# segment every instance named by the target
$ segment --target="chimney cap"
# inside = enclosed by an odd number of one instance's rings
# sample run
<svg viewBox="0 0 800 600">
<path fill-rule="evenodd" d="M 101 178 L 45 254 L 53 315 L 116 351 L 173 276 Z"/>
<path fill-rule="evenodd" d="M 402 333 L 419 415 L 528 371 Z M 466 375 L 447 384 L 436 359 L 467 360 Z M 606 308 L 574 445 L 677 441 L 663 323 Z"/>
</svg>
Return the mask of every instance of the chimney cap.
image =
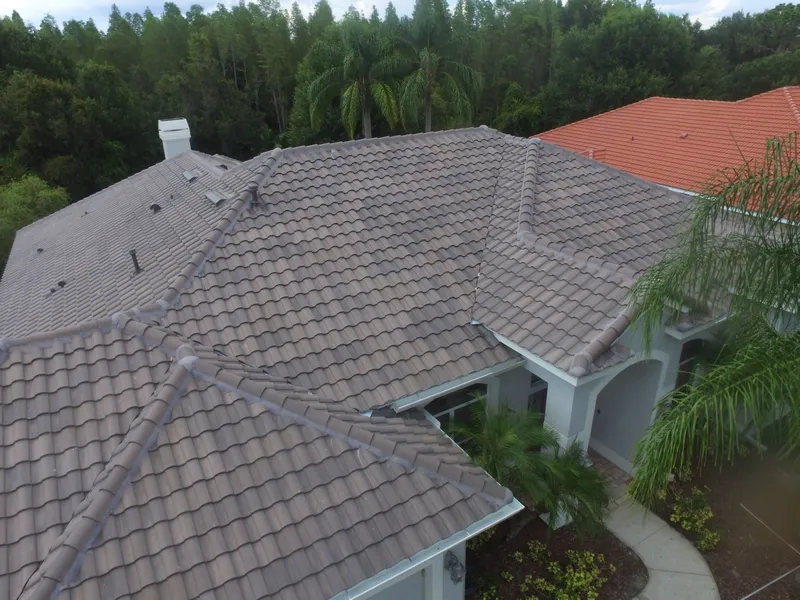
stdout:
<svg viewBox="0 0 800 600">
<path fill-rule="evenodd" d="M 188 123 L 185 118 L 175 118 L 177 119 L 158 120 L 159 135 L 162 140 L 189 139 L 190 137 L 190 131 Z"/>
</svg>

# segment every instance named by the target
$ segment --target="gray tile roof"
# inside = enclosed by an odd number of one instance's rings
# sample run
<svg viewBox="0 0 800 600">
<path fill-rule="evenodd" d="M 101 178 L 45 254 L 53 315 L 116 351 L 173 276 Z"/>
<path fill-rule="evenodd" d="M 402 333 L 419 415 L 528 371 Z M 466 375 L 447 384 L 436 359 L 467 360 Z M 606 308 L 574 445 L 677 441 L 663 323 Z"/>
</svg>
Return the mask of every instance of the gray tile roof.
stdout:
<svg viewBox="0 0 800 600">
<path fill-rule="evenodd" d="M 477 289 L 474 318 L 488 328 L 566 372 L 579 376 L 597 368 L 605 368 L 628 357 L 624 348 L 612 353 L 611 346 L 629 323 L 628 293 L 633 280 L 648 266 L 657 261 L 673 242 L 679 217 L 685 209 L 684 197 L 545 142 L 507 137 L 505 150 Z"/>
<path fill-rule="evenodd" d="M 387 403 L 508 360 L 513 355 L 479 328 L 469 325 L 481 250 L 485 242 L 501 151 L 496 132 L 480 129 L 286 150 L 256 209 L 244 214 L 191 289 L 165 322 L 211 346 L 290 378 L 294 383 L 365 409 Z M 263 159 L 255 159 L 242 168 L 258 167 Z"/>
<path fill-rule="evenodd" d="M 22 336 L 75 324 L 150 300 L 165 288 L 185 265 L 190 255 L 218 222 L 226 207 L 216 208 L 203 197 L 206 191 L 228 189 L 226 182 L 210 172 L 203 154 L 188 152 L 153 166 L 20 230 L 17 234 L 0 286 L 0 333 L 9 336 Z M 136 275 L 129 250 L 136 250 L 142 272 Z M 202 175 L 188 183 L 181 173 L 196 169 Z"/>
<path fill-rule="evenodd" d="M 16 597 L 30 576 L 23 598 L 44 598 L 60 588 L 67 597 L 224 597 L 327 598 L 482 519 L 512 498 L 428 423 L 414 418 L 362 416 L 360 412 L 500 363 L 515 355 L 495 340 L 489 328 L 574 375 L 613 364 L 619 353 L 608 351 L 626 324 L 625 299 L 631 280 L 667 247 L 681 206 L 675 195 L 549 145 L 519 140 L 482 128 L 269 152 L 241 165 L 192 152 L 169 160 L 21 231 L 0 289 L 0 493 L 0 597 Z M 144 270 L 134 275 L 128 250 L 136 249 Z M 203 196 L 210 190 L 230 198 L 216 207 Z M 205 173 L 189 183 L 182 172 L 198 169 Z"/>
<path fill-rule="evenodd" d="M 463 529 L 509 502 L 512 495 L 471 464 L 464 454 L 423 418 L 368 417 L 199 345 L 162 328 L 122 316 L 59 332 L 54 339 L 8 340 L 7 357 L 0 375 L 0 394 L 4 400 L 0 421 L 0 495 L 0 597 L 13 598 L 31 599 L 48 598 L 59 589 L 63 598 L 198 598 L 209 592 L 216 598 L 326 599 Z"/>
</svg>

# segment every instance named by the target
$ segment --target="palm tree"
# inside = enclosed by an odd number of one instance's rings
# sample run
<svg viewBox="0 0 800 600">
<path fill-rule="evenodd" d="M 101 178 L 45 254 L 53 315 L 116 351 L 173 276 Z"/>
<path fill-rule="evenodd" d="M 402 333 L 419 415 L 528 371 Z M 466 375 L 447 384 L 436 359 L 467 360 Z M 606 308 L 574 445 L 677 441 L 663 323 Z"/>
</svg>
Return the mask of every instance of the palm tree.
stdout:
<svg viewBox="0 0 800 600">
<path fill-rule="evenodd" d="M 731 461 L 748 435 L 760 443 L 768 433 L 784 452 L 791 452 L 800 446 L 800 337 L 795 316 L 800 314 L 800 166 L 796 134 L 768 142 L 764 158 L 721 173 L 707 192 L 694 200 L 681 240 L 676 249 L 639 279 L 632 292 L 647 345 L 666 317 L 676 319 L 682 306 L 698 307 L 715 315 L 727 315 L 721 354 L 687 385 L 675 390 L 659 402 L 660 414 L 638 446 L 634 461 L 637 471 L 629 491 L 638 501 L 652 505 L 666 487 L 669 474 L 708 462 Z"/>
<path fill-rule="evenodd" d="M 444 59 L 429 46 L 425 46 L 416 51 L 414 71 L 404 79 L 400 88 L 400 113 L 404 127 L 408 128 L 418 122 L 420 111 L 424 112 L 426 133 L 432 130 L 432 117 L 434 103 L 446 106 L 447 110 L 456 122 L 470 122 L 482 84 L 482 77 L 480 73 L 461 63 Z"/>
<path fill-rule="evenodd" d="M 603 478 L 599 472 L 585 464 L 583 453 L 576 443 L 565 450 L 559 447 L 557 432 L 543 424 L 541 415 L 532 411 L 514 412 L 505 407 L 495 409 L 487 406 L 485 398 L 481 397 L 473 406 L 471 425 L 456 424 L 451 429 L 451 434 L 477 464 L 486 470 L 489 475 L 521 497 L 530 499 L 535 505 L 550 515 L 550 526 L 554 527 L 559 517 L 565 515 L 575 523 L 580 532 L 598 532 L 608 511 L 609 499 Z"/>
<path fill-rule="evenodd" d="M 355 138 L 355 131 L 360 117 L 363 137 L 372 137 L 371 115 L 374 104 L 392 127 L 398 120 L 397 103 L 390 82 L 400 67 L 402 61 L 393 48 L 390 40 L 381 37 L 378 31 L 367 22 L 354 19 L 347 19 L 341 24 L 343 52 L 342 63 L 324 71 L 311 82 L 308 89 L 309 107 L 312 127 L 319 129 L 328 108 L 336 96 L 340 96 L 341 120 L 351 138 Z"/>
</svg>

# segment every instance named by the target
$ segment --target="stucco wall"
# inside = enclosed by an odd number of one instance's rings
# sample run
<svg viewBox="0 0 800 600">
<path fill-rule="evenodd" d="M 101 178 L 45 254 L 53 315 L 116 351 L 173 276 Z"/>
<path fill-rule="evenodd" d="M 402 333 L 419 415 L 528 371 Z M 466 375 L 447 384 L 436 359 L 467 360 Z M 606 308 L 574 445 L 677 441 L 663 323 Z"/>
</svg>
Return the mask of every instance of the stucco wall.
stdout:
<svg viewBox="0 0 800 600">
<path fill-rule="evenodd" d="M 460 582 L 456 583 L 452 581 L 449 573 L 445 570 L 443 577 L 443 591 L 442 600 L 464 600 L 466 573 L 464 578 L 462 578 Z M 450 549 L 456 556 L 462 564 L 466 566 L 466 544 L 462 543 Z M 410 597 L 405 600 L 412 600 Z"/>
<path fill-rule="evenodd" d="M 406 577 L 390 587 L 385 589 L 370 597 L 370 600 L 424 600 L 424 585 L 423 572 L 420 570 Z M 463 600 L 463 596 L 457 600 Z"/>
<path fill-rule="evenodd" d="M 518 411 L 523 411 L 527 409 L 527 405 L 529 393 L 531 386 L 531 373 L 527 371 L 524 367 L 519 367 L 498 376 L 499 382 L 499 401 L 500 405 L 507 405 L 511 410 Z"/>
<path fill-rule="evenodd" d="M 644 434 L 651 421 L 652 412 L 657 396 L 662 364 L 658 361 L 650 360 L 632 365 L 614 377 L 598 394 L 591 435 L 592 442 L 598 442 L 628 463 L 618 465 L 628 470 L 633 457 L 635 444 Z M 605 457 L 615 462 L 619 462 L 614 455 Z M 603 455 L 603 448 L 599 445 L 595 444 L 597 450 Z"/>
<path fill-rule="evenodd" d="M 437 580 L 427 572 L 423 573 L 421 569 L 403 578 L 393 585 L 380 591 L 369 597 L 369 600 L 464 600 L 466 574 L 457 582 L 453 582 L 449 572 L 443 569 L 445 555 L 441 554 L 428 569 L 438 569 L 442 571 L 439 579 L 441 589 L 432 591 L 426 596 L 426 584 L 425 577 L 431 577 L 431 581 L 427 584 L 430 588 Z M 465 566 L 466 554 L 466 544 L 462 543 L 450 549 L 460 562 Z"/>
</svg>

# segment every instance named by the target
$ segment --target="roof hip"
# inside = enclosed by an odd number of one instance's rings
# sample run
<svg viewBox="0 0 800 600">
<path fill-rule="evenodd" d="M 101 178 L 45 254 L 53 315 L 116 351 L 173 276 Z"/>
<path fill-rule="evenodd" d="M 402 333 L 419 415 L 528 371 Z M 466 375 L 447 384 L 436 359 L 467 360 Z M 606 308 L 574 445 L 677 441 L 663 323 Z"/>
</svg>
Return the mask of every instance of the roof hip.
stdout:
<svg viewBox="0 0 800 600">
<path fill-rule="evenodd" d="M 191 376 L 192 366 L 196 359 L 190 346 L 184 344 L 179 351 L 179 359 L 170 369 L 167 379 L 158 386 L 147 405 L 132 422 L 125 436 L 95 480 L 90 491 L 75 509 L 62 534 L 56 539 L 42 562 L 20 592 L 19 600 L 42 600 L 57 597 L 61 590 L 70 584 L 80 569 L 83 560 L 110 514 L 118 504 L 124 492 L 135 477 L 142 462 L 169 418 L 174 407 L 180 399 Z"/>
</svg>

